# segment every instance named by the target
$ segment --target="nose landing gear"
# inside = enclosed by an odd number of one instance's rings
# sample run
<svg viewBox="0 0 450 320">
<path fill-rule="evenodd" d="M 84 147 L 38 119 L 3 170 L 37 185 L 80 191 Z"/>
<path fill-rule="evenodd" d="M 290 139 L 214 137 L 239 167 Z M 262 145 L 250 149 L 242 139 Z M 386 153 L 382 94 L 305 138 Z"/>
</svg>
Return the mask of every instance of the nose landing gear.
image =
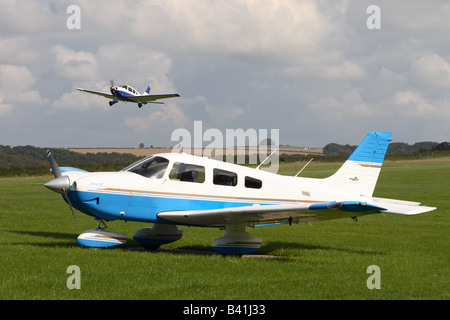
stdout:
<svg viewBox="0 0 450 320">
<path fill-rule="evenodd" d="M 84 247 L 89 247 L 104 248 L 116 246 L 120 245 L 125 244 L 128 238 L 128 234 L 114 232 L 104 231 L 107 227 L 105 222 L 100 218 L 96 229 L 91 229 L 84 232 L 78 236 L 77 240 L 77 244 Z"/>
</svg>

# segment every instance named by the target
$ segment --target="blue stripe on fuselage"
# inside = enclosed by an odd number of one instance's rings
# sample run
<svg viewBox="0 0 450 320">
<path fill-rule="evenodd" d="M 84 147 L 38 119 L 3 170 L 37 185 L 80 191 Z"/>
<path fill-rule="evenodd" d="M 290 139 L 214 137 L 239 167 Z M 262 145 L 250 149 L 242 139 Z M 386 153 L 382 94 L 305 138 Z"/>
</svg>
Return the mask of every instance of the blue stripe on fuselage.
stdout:
<svg viewBox="0 0 450 320">
<path fill-rule="evenodd" d="M 247 201 L 243 200 L 237 201 L 212 198 L 205 198 L 177 195 L 170 195 L 170 196 L 155 194 L 148 195 L 119 192 L 77 191 L 70 191 L 69 195 L 73 206 L 82 212 L 92 216 L 110 221 L 119 219 L 128 221 L 132 221 L 156 223 L 168 223 L 168 221 L 158 218 L 157 213 L 165 211 L 190 210 L 204 210 L 246 206 L 252 205 L 256 203 L 261 204 L 270 204 L 268 203 L 261 203 L 261 201 Z M 276 202 L 269 202 L 274 205 Z"/>
<path fill-rule="evenodd" d="M 121 99 L 123 100 L 130 101 L 132 101 L 127 98 L 131 97 L 135 97 L 137 95 L 134 95 L 134 94 L 123 91 L 116 91 L 116 96 Z"/>
</svg>

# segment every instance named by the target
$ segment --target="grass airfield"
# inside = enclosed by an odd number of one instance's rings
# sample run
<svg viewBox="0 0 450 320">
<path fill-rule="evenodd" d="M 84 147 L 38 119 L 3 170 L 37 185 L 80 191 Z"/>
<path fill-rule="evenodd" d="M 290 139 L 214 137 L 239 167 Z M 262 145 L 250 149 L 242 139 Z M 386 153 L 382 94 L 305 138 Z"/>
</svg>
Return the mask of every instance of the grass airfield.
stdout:
<svg viewBox="0 0 450 320">
<path fill-rule="evenodd" d="M 96 227 L 96 220 L 76 211 L 78 222 L 74 221 L 70 209 L 60 196 L 41 186 L 53 176 L 0 179 L 0 299 L 148 299 L 187 300 L 212 299 L 229 300 L 368 299 L 396 299 L 408 300 L 449 299 L 450 258 L 449 249 L 450 203 L 449 199 L 450 181 L 450 158 L 415 161 L 384 162 L 374 196 L 421 202 L 425 205 L 436 206 L 437 210 L 417 216 L 379 215 L 361 217 L 358 222 L 348 219 L 311 224 L 286 225 L 246 229 L 254 236 L 263 238 L 263 245 L 254 255 L 266 255 L 273 258 L 252 258 L 216 255 L 211 252 L 210 244 L 224 232 L 217 229 L 190 227 L 179 227 L 185 231 L 181 240 L 165 246 L 166 250 L 153 253 L 145 252 L 132 238 L 133 232 L 149 224 L 118 221 L 107 223 L 110 231 L 128 233 L 130 241 L 123 247 L 111 249 L 90 249 L 76 246 L 76 238 L 81 232 Z M 302 177 L 324 177 L 333 173 L 341 164 L 312 164 L 301 173 Z M 72 265 L 80 266 L 81 289 L 69 290 L 66 283 L 70 275 L 66 269 Z M 368 289 L 367 281 L 371 274 L 366 271 L 371 264 L 380 267 L 380 289 Z M 296 163 L 280 167 L 280 174 L 294 175 L 304 165 Z"/>
</svg>

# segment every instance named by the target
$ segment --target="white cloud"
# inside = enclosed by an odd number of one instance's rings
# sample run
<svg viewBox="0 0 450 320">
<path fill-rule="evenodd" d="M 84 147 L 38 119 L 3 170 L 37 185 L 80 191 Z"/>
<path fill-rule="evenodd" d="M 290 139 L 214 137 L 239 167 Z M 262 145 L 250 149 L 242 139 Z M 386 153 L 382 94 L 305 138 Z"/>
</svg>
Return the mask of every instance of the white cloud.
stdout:
<svg viewBox="0 0 450 320">
<path fill-rule="evenodd" d="M 97 61 L 95 56 L 93 53 L 84 51 L 74 51 L 62 45 L 56 45 L 50 50 L 55 56 L 55 61 L 54 65 L 55 71 L 61 78 L 71 80 L 93 80 L 98 78 L 98 74 Z"/>
<path fill-rule="evenodd" d="M 400 114 L 406 115 L 413 118 L 427 119 L 431 119 L 435 117 L 438 113 L 438 108 L 432 103 L 425 98 L 421 92 L 416 92 L 409 90 L 405 91 L 398 91 L 394 94 L 393 101 L 397 108 L 397 112 Z"/>
<path fill-rule="evenodd" d="M 173 128 L 183 127 L 189 124 L 190 122 L 187 116 L 185 115 L 183 110 L 174 103 L 168 103 L 161 107 L 150 104 L 146 105 L 140 110 L 143 113 L 138 116 L 127 117 L 124 122 L 124 126 L 128 127 L 137 133 L 146 133 L 159 134 L 163 131 L 167 136 Z M 146 112 L 145 109 L 151 109 Z"/>
<path fill-rule="evenodd" d="M 55 20 L 55 16 L 51 9 L 51 6 L 45 1 L 31 1 L 10 0 L 2 2 L 2 9 L 0 12 L 0 28 L 4 34 L 25 35 L 36 35 L 51 30 Z"/>
<path fill-rule="evenodd" d="M 302 77 L 308 77 L 328 79 L 337 79 L 335 80 L 344 79 L 352 80 L 355 79 L 364 79 L 367 75 L 363 67 L 356 63 L 346 60 L 338 63 L 333 63 L 324 65 L 320 64 L 310 65 L 304 65 L 295 67 L 291 67 L 283 68 L 283 73 L 289 76 Z"/>
<path fill-rule="evenodd" d="M 0 94 L 0 116 L 5 116 L 11 112 L 13 110 L 14 106 L 13 104 L 8 103 L 4 103 L 5 96 L 4 98 L 3 94 Z"/>
<path fill-rule="evenodd" d="M 11 64 L 25 65 L 29 65 L 35 63 L 39 61 L 39 57 L 32 49 L 27 38 L 22 36 L 15 38 L 0 38 L 0 63 L 3 62 Z"/>
<path fill-rule="evenodd" d="M 440 56 L 436 54 L 432 54 L 430 55 L 424 56 L 414 61 L 411 66 L 410 71 L 412 76 L 416 82 L 424 86 L 429 87 L 439 88 L 446 89 L 450 89 L 450 64 Z"/>
<path fill-rule="evenodd" d="M 4 115 L 12 111 L 16 106 L 31 105 L 43 105 L 49 102 L 48 100 L 41 97 L 39 92 L 31 88 L 35 84 L 35 79 L 29 69 L 24 66 L 2 64 L 0 67 L 0 112 Z"/>
</svg>

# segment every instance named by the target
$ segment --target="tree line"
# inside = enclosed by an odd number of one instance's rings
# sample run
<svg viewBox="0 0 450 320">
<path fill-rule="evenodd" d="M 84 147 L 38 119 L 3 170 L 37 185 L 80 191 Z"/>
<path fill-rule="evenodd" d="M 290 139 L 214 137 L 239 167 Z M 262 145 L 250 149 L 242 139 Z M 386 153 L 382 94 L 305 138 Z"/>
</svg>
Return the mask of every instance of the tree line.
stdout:
<svg viewBox="0 0 450 320">
<path fill-rule="evenodd" d="M 13 147 L 0 145 L 0 176 L 44 175 L 49 173 L 50 167 L 46 154 L 47 148 L 43 148 L 31 146 L 19 146 Z M 79 153 L 62 148 L 52 148 L 51 151 L 59 166 L 67 166 L 78 167 L 90 171 L 117 171 L 134 162 L 141 158 L 132 154 L 122 153 L 89 153 L 85 154 Z"/>
<path fill-rule="evenodd" d="M 389 144 L 387 151 L 387 155 L 413 155 L 437 153 L 443 152 L 450 151 L 450 143 L 448 142 L 439 143 L 435 142 L 418 142 L 410 145 L 406 143 L 398 142 L 394 142 Z M 323 154 L 329 156 L 349 156 L 357 147 L 357 145 L 342 145 L 334 143 L 331 143 L 326 145 L 323 149 Z"/>
<path fill-rule="evenodd" d="M 49 174 L 50 168 L 46 155 L 47 148 L 43 148 L 31 146 L 19 146 L 13 147 L 0 145 L 0 177 L 17 176 L 36 176 Z M 142 157 L 127 153 L 105 153 L 107 152 L 82 154 L 62 148 L 52 148 L 51 150 L 59 166 L 69 166 L 81 168 L 88 171 L 117 171 L 142 158 Z M 391 143 L 388 148 L 387 153 L 387 159 L 391 159 L 420 158 L 434 156 L 450 156 L 450 142 L 439 143 L 433 142 L 419 142 L 412 145 L 404 143 Z M 334 143 L 329 143 L 323 149 L 323 155 L 285 154 L 278 155 L 280 162 L 285 162 L 308 161 L 313 157 L 317 162 L 338 162 L 343 161 L 356 149 L 357 145 L 341 145 Z"/>
</svg>

